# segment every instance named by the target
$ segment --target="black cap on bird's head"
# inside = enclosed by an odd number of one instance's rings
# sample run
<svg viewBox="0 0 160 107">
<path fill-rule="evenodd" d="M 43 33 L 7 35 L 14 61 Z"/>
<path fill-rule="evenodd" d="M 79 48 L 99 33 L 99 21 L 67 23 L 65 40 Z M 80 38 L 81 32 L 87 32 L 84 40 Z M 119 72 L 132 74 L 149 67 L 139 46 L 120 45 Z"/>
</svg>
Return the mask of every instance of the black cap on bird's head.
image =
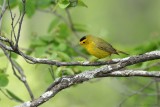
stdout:
<svg viewBox="0 0 160 107">
<path fill-rule="evenodd" d="M 87 43 L 87 36 L 83 36 L 80 40 L 79 44 L 82 45 L 88 44 Z"/>
<path fill-rule="evenodd" d="M 81 38 L 79 43 L 82 45 L 88 45 L 90 43 L 90 39 L 93 37 L 90 35 L 86 35 Z"/>
<path fill-rule="evenodd" d="M 86 36 L 83 36 L 80 40 L 80 42 L 86 39 Z"/>
</svg>

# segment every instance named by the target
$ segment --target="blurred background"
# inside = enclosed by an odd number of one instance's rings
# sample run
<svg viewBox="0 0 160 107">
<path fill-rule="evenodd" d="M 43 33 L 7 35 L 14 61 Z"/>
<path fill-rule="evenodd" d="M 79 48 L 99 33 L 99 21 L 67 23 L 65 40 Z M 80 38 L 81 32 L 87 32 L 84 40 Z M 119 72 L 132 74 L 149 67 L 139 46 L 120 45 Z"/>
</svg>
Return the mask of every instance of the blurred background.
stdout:
<svg viewBox="0 0 160 107">
<path fill-rule="evenodd" d="M 79 39 L 86 34 L 91 34 L 103 38 L 115 47 L 128 53 L 131 55 L 139 54 L 154 50 L 160 49 L 160 39 L 159 35 L 160 31 L 160 0 L 102 0 L 98 1 L 88 0 L 82 0 L 88 7 L 82 6 L 70 7 L 65 10 L 61 5 L 55 9 L 55 4 L 50 5 L 46 4 L 46 7 L 44 0 L 28 0 L 27 13 L 24 19 L 22 29 L 19 46 L 25 53 L 31 56 L 36 57 L 52 59 L 62 61 L 82 61 L 91 60 L 93 57 L 86 52 L 83 48 L 79 46 Z M 62 91 L 50 100 L 39 107 L 98 107 L 96 106 L 105 107 L 160 107 L 159 80 L 154 78 L 134 77 L 127 77 L 123 78 L 115 77 L 94 79 L 88 82 L 73 86 Z M 56 78 L 62 76 L 62 71 L 64 71 L 64 75 L 71 75 L 95 68 L 97 67 L 58 67 L 47 65 L 29 64 L 21 57 L 13 54 L 13 59 L 22 67 L 26 75 L 29 84 L 36 98 L 38 98 L 53 81 Z M 0 68 L 5 70 L 8 75 L 9 83 L 4 87 L 0 88 L 4 91 L 7 89 L 14 93 L 16 96 L 25 101 L 31 100 L 25 86 L 14 76 L 10 63 L 5 56 L 1 56 L 0 60 L 4 62 L 0 64 Z M 129 69 L 159 70 L 159 60 L 148 62 L 142 64 L 138 64 L 127 68 Z M 11 28 L 10 23 L 11 25 L 10 14 L 8 10 L 7 10 L 4 16 L 2 26 L 2 30 L 5 36 L 10 37 Z M 10 107 L 21 104 L 6 97 L 1 90 L 0 94 L 0 103 L 1 107 Z M 13 6 L 12 11 L 18 19 L 19 11 L 18 0 L 14 0 L 17 1 Z M 127 57 L 122 55 L 120 56 L 113 55 L 112 58 Z M 34 8 L 33 3 L 39 3 Z M 155 64 L 155 67 L 150 65 Z M 71 17 L 71 22 L 69 18 L 69 17 Z M 74 26 L 74 29 L 70 28 Z M 51 76 L 50 71 L 53 75 Z M 56 10 L 56 12 L 52 11 Z"/>
</svg>

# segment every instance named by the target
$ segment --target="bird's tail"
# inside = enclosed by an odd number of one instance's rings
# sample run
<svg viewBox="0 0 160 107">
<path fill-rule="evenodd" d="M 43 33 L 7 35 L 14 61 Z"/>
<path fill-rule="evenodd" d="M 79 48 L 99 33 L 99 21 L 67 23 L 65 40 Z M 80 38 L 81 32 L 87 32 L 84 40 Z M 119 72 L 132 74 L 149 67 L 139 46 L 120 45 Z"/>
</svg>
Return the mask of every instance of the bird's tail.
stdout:
<svg viewBox="0 0 160 107">
<path fill-rule="evenodd" d="M 121 53 L 126 55 L 130 55 L 128 53 L 121 51 L 117 50 L 117 53 Z"/>
</svg>

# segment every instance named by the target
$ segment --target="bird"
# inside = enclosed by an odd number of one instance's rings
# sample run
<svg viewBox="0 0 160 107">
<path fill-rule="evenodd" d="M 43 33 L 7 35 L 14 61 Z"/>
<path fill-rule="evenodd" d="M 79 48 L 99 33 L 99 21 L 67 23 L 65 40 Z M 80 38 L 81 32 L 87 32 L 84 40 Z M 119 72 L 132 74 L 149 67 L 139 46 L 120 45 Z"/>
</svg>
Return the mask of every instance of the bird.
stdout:
<svg viewBox="0 0 160 107">
<path fill-rule="evenodd" d="M 119 53 L 126 54 L 124 55 L 129 55 L 129 54 L 122 51 L 116 49 L 110 44 L 106 41 L 98 37 L 90 35 L 85 35 L 87 36 L 84 36 L 80 39 L 79 44 L 85 48 L 88 52 L 89 53 L 94 56 L 100 59 L 103 58 L 110 56 L 113 54 L 115 54 L 119 55 Z"/>
</svg>

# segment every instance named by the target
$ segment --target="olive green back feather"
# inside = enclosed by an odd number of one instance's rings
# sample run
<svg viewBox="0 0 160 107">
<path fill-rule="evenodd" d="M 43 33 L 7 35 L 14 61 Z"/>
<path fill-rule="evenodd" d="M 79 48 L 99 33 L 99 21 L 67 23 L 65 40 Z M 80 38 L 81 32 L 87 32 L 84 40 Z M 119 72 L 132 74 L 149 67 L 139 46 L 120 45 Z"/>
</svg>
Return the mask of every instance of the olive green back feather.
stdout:
<svg viewBox="0 0 160 107">
<path fill-rule="evenodd" d="M 96 42 L 94 43 L 98 45 L 96 45 L 97 47 L 98 48 L 105 51 L 110 53 L 113 54 L 118 54 L 116 50 L 117 49 L 114 49 L 112 45 L 111 45 L 107 42 L 100 38 L 95 37 L 92 39 L 96 39 L 94 41 Z"/>
</svg>

